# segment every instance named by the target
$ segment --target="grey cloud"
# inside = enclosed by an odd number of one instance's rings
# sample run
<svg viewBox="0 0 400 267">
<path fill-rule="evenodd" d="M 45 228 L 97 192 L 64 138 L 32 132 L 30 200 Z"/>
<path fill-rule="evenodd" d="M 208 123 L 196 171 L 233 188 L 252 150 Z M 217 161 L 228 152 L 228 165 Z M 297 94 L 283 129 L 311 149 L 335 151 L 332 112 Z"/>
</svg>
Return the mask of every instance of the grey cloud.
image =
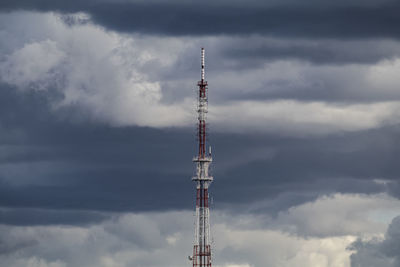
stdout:
<svg viewBox="0 0 400 267">
<path fill-rule="evenodd" d="M 238 69 L 242 68 L 245 69 L 253 66 L 256 68 L 268 62 L 276 60 L 288 60 L 295 59 L 316 64 L 332 64 L 336 65 L 347 64 L 372 64 L 387 59 L 387 60 L 395 58 L 400 55 L 400 50 L 397 42 L 389 40 L 369 40 L 341 41 L 334 39 L 310 39 L 306 40 L 287 38 L 280 39 L 268 38 L 264 38 L 260 36 L 254 36 L 246 39 L 238 39 L 234 42 L 227 42 L 219 49 L 218 53 L 223 55 L 234 64 Z"/>
<path fill-rule="evenodd" d="M 162 214 L 124 214 L 114 216 L 105 221 L 91 225 L 79 226 L 57 226 L 53 225 L 39 226 L 10 226 L 0 225 L 0 255 L 1 265 L 12 266 L 97 266 L 107 263 L 119 264 L 121 266 L 183 266 L 187 261 L 186 255 L 178 257 L 191 242 L 188 237 L 192 235 L 191 226 L 192 214 L 185 212 L 173 212 Z M 187 253 L 191 252 L 189 247 Z"/>
<path fill-rule="evenodd" d="M 376 239 L 369 241 L 365 241 L 359 240 L 353 243 L 349 248 L 349 249 L 357 251 L 351 255 L 351 267 L 373 267 L 378 266 L 391 267 L 395 267 L 400 266 L 400 217 L 394 218 L 387 231 L 384 240 L 380 240 Z"/>
<path fill-rule="evenodd" d="M 262 100 L 293 99 L 297 100 L 351 103 L 399 100 L 400 96 L 395 79 L 389 70 L 397 68 L 397 61 L 388 61 L 382 65 L 382 60 L 395 58 L 399 51 L 397 41 L 386 40 L 354 41 L 290 39 L 269 38 L 258 36 L 248 37 L 189 38 L 185 37 L 177 39 L 134 35 L 123 43 L 100 49 L 91 38 L 71 46 L 69 41 L 82 30 L 97 38 L 101 35 L 104 43 L 114 42 L 112 38 L 100 29 L 93 27 L 70 30 L 57 21 L 56 16 L 27 13 L 14 13 L 0 18 L 4 24 L 11 22 L 5 28 L 4 38 L 14 45 L 3 45 L 5 57 L 13 53 L 12 47 L 18 51 L 25 45 L 35 44 L 42 48 L 42 52 L 68 55 L 69 60 L 57 64 L 47 72 L 39 76 L 46 80 L 31 81 L 17 71 L 24 73 L 26 61 L 19 62 L 17 67 L 7 70 L 13 74 L 10 79 L 18 84 L 54 90 L 56 87 L 61 93 L 69 89 L 69 95 L 80 96 L 76 99 L 81 105 L 86 106 L 88 115 L 95 109 L 103 112 L 94 113 L 103 120 L 125 120 L 129 122 L 136 122 L 134 105 L 118 110 L 122 105 L 114 106 L 119 94 L 129 95 L 129 90 L 122 88 L 129 80 L 119 78 L 128 76 L 131 68 L 148 77 L 147 81 L 161 85 L 162 95 L 160 104 L 181 106 L 183 99 L 194 96 L 195 81 L 198 77 L 198 47 L 205 45 L 207 49 L 207 78 L 210 84 L 210 104 L 219 104 L 231 100 Z M 108 96 L 110 86 L 115 88 L 114 100 L 101 103 L 86 101 L 90 96 L 85 88 L 93 90 L 100 99 Z M 114 61 L 119 57 L 130 60 L 117 63 L 99 64 L 104 58 L 95 55 L 104 53 L 108 56 L 118 54 Z M 137 63 L 140 51 L 152 54 L 154 58 L 144 63 Z M 98 53 L 91 54 L 84 44 L 90 42 Z M 77 73 L 84 73 L 94 79 L 92 84 Z M 53 33 L 65 31 L 66 40 Z M 46 44 L 53 44 L 54 51 L 46 51 Z M 101 65 L 97 68 L 88 68 L 87 59 L 94 65 Z M 383 68 L 374 71 L 374 63 Z M 85 53 L 86 57 L 83 61 L 80 53 Z M 318 63 L 324 65 L 313 65 L 308 62 Z M 168 53 L 172 53 L 172 58 L 167 58 Z M 31 55 L 33 62 L 38 58 Z M 49 18 L 53 25 L 47 25 Z M 31 43 L 32 39 L 39 42 Z M 41 30 L 47 27 L 51 30 Z M 8 68 L 8 63 L 2 67 Z M 352 63 L 366 63 L 356 65 Z"/>
<path fill-rule="evenodd" d="M 140 211 L 193 208 L 193 187 L 190 177 L 193 171 L 191 158 L 195 153 L 195 128 L 170 128 L 158 129 L 134 126 L 126 127 L 113 127 L 92 119 L 85 108 L 73 104 L 54 110 L 53 105 L 64 98 L 62 90 L 51 86 L 45 90 L 19 90 L 9 85 L 1 84 L 0 91 L 0 181 L 0 206 L 12 209 L 45 209 L 105 211 Z M 381 178 L 393 181 L 393 189 L 397 183 L 399 167 L 395 159 L 399 157 L 398 142 L 399 130 L 397 126 L 318 137 L 308 136 L 299 137 L 276 134 L 255 134 L 250 131 L 240 134 L 232 134 L 224 131 L 214 132 L 212 123 L 210 141 L 214 148 L 215 165 L 212 170 L 216 179 L 211 191 L 215 196 L 215 207 L 226 209 L 242 205 L 244 211 L 255 212 L 266 211 L 275 214 L 296 205 L 315 199 L 322 194 L 338 192 L 349 193 L 375 193 L 389 191 L 398 198 L 397 190 L 390 190 L 387 186 L 375 183 L 374 179 Z M 82 214 L 75 221 L 68 217 L 56 219 L 56 214 L 45 214 L 43 220 L 33 218 L 24 222 L 21 217 L 10 211 L 2 222 L 12 224 L 47 224 L 56 223 L 83 224 L 102 219 L 95 216 Z M 210 90 L 210 105 L 215 101 L 214 96 L 220 92 L 220 101 L 232 93 L 230 87 L 217 82 L 215 73 L 208 76 L 215 92 Z M 173 71 L 189 69 L 198 59 L 186 61 L 183 56 L 176 62 L 179 67 Z M 152 79 L 156 80 L 171 72 L 158 69 L 151 71 L 153 65 L 149 65 L 146 72 L 152 72 Z M 196 40 L 183 54 L 196 54 L 201 40 Z M 215 67 L 220 57 L 210 52 L 210 70 Z M 307 93 L 285 97 L 306 98 L 314 95 Z M 173 82 L 176 77 L 171 77 L 170 87 L 182 90 L 185 86 L 174 86 Z M 169 98 L 173 102 L 178 92 L 172 92 Z M 144 47 L 149 40 L 142 40 L 139 44 Z M 183 93 L 187 96 L 193 92 L 188 90 Z M 249 78 L 238 75 L 237 80 Z M 208 39 L 211 45 L 217 42 Z M 182 71 L 180 78 L 188 72 Z M 253 204 L 264 201 L 264 205 Z M 333 98 L 329 94 L 326 99 Z M 226 81 L 226 76 L 220 75 Z"/>
<path fill-rule="evenodd" d="M 286 99 L 306 101 L 321 101 L 338 104 L 350 104 L 382 102 L 400 100 L 400 95 L 393 70 L 397 69 L 398 65 L 397 57 L 400 51 L 398 42 L 389 40 L 357 41 L 277 39 L 254 36 L 249 38 L 235 37 L 221 37 L 214 40 L 206 39 L 194 39 L 189 46 L 180 53 L 176 61 L 170 68 L 159 68 L 150 64 L 148 69 L 152 79 L 156 77 L 162 77 L 160 83 L 163 89 L 163 102 L 172 103 L 184 97 L 188 97 L 194 92 L 183 88 L 194 88 L 193 79 L 187 77 L 198 77 L 197 55 L 198 47 L 205 43 L 207 48 L 207 67 L 206 74 L 210 87 L 210 104 L 217 104 L 225 103 L 230 100 L 236 101 L 253 100 L 279 100 Z"/>
<path fill-rule="evenodd" d="M 91 211 L 57 210 L 45 209 L 37 209 L 35 208 L 31 209 L 27 208 L 15 209 L 6 209 L 2 208 L 4 209 L 0 209 L 0 224 L 9 225 L 27 226 L 42 225 L 88 225 L 101 222 L 111 217 L 111 214 L 95 212 Z"/>
<path fill-rule="evenodd" d="M 73 104 L 54 110 L 54 103 L 59 103 L 65 96 L 57 84 L 50 84 L 43 90 L 28 90 L 0 83 L 0 261 L 7 266 L 97 266 L 101 263 L 152 266 L 167 266 L 160 259 L 171 259 L 171 266 L 183 266 L 186 260 L 176 257 L 186 248 L 192 228 L 189 212 L 176 213 L 169 217 L 153 215 L 154 211 L 177 210 L 193 210 L 193 185 L 190 180 L 193 169 L 191 158 L 195 153 L 195 128 L 153 128 L 133 126 L 113 127 L 93 118 L 85 107 Z M 334 67 L 343 67 L 356 63 L 365 66 L 398 56 L 397 41 L 385 40 L 363 42 L 359 38 L 397 38 L 398 4 L 360 3 L 351 7 L 343 4 L 326 7 L 307 5 L 296 7 L 280 5 L 243 7 L 238 3 L 229 7 L 221 5 L 204 6 L 210 13 L 197 13 L 197 6 L 159 3 L 61 2 L 10 2 L 0 4 L 6 11 L 23 9 L 62 12 L 61 19 L 71 27 L 89 23 L 88 18 L 72 16 L 71 12 L 83 11 L 91 15 L 92 21 L 112 30 L 145 34 L 181 36 L 187 45 L 177 61 L 160 67 L 157 59 L 140 67 L 140 72 L 149 73 L 150 81 L 160 81 L 166 102 L 172 103 L 192 94 L 189 90 L 182 93 L 180 88 L 195 87 L 191 77 L 197 77 L 198 59 L 188 55 L 198 55 L 198 46 L 205 43 L 209 49 L 210 84 L 216 88 L 209 100 L 221 103 L 229 99 L 290 99 L 336 101 L 382 101 L 398 99 L 398 90 L 366 88 L 354 76 L 361 77 L 365 72 L 343 68 L 347 75 L 330 70 Z M 258 134 L 248 131 L 235 135 L 225 131 L 213 132 L 215 126 L 211 124 L 210 142 L 213 146 L 215 163 L 212 170 L 215 180 L 211 188 L 213 208 L 230 212 L 240 210 L 242 215 L 267 214 L 278 222 L 281 214 L 294 207 L 337 192 L 373 194 L 385 192 L 399 198 L 399 127 L 395 125 L 350 133 L 346 132 L 321 136 L 282 136 L 280 132 L 273 134 Z M 398 219 L 395 219 L 387 232 L 385 241 L 367 242 L 359 241 L 353 244 L 352 264 L 390 266 L 398 266 Z M 281 80 L 263 83 L 252 91 L 235 95 L 241 88 L 264 75 L 263 64 L 282 60 L 299 63 L 310 62 L 317 66 L 304 76 L 312 82 L 307 86 L 289 87 Z M 298 226 L 298 235 L 325 237 L 334 234 L 355 233 L 354 228 L 336 228 L 334 224 L 317 232 L 309 220 L 289 217 L 283 220 L 289 227 Z M 218 253 L 228 259 L 236 259 L 238 263 L 246 263 L 243 258 L 265 254 L 252 248 L 240 246 L 226 247 Z M 16 47 L 14 40 L 2 46 L 8 54 L 30 40 L 44 40 L 53 37 L 45 32 L 37 36 L 27 34 Z M 286 250 L 288 244 L 297 243 L 291 251 L 298 251 L 303 241 L 300 237 L 280 236 Z M 129 211 L 146 212 L 148 216 L 118 216 Z M 161 251 L 153 258 L 153 251 L 166 246 L 173 248 L 173 253 Z M 254 236 L 244 237 L 242 244 L 251 245 Z M 237 37 L 209 37 L 218 34 L 241 35 Z M 251 77 L 241 74 L 255 70 L 261 72 Z M 142 48 L 152 39 L 135 42 Z M 225 75 L 224 70 L 233 71 L 234 80 Z M 208 16 L 207 24 L 200 25 L 201 16 Z M 262 239 L 275 241 L 274 236 L 266 234 Z M 280 91 L 267 91 L 275 83 Z M 392 18 L 393 22 L 381 21 L 382 16 Z M 259 35 L 277 36 L 281 39 L 264 38 Z M 258 263 L 266 261 L 258 258 L 250 261 Z M 232 88 L 221 79 L 237 85 Z M 246 37 L 252 42 L 245 46 Z M 274 241 L 270 249 L 277 247 Z M 355 87 L 346 87 L 351 82 Z M 337 39 L 358 39 L 349 41 Z"/>
<path fill-rule="evenodd" d="M 46 99 L 42 92 L 19 92 L 12 88 L 2 87 L 3 111 L 0 116 L 7 116 L 14 119 L 2 119 L 8 130 L 2 133 L 8 136 L 7 131 L 23 130 L 23 135 L 0 139 L 8 154 L 19 156 L 4 158 L 0 169 L 2 178 L 0 201 L 2 207 L 82 210 L 133 211 L 175 209 L 192 209 L 193 188 L 190 179 L 193 169 L 190 159 L 195 152 L 195 140 L 194 129 L 167 129 L 161 130 L 137 127 L 126 127 L 118 128 L 95 124 L 64 121 L 45 108 Z M 215 163 L 213 170 L 216 180 L 212 187 L 212 192 L 215 196 L 215 207 L 228 208 L 241 203 L 256 212 L 261 209 L 276 212 L 332 192 L 352 192 L 375 193 L 388 190 L 385 186 L 375 183 L 373 179 L 380 177 L 397 181 L 398 166 L 392 157 L 399 151 L 391 144 L 397 140 L 397 129 L 382 129 L 374 131 L 355 133 L 342 136 L 331 136 L 318 139 L 279 137 L 272 135 L 250 135 L 212 133 L 210 137 L 214 147 Z M 268 199 L 266 206 L 252 208 L 251 203 Z M 18 224 L 19 216 L 15 217 L 7 223 Z M 47 223 L 33 218 L 30 223 Z M 82 218 L 82 224 L 91 219 Z M 33 145 L 38 148 L 29 150 Z M 11 142 L 18 146 L 9 146 Z M 49 222 L 54 221 L 50 215 Z"/>
<path fill-rule="evenodd" d="M 187 255 L 191 254 L 191 241 L 193 237 L 192 226 L 193 219 L 192 212 L 131 213 L 120 214 L 97 224 L 86 226 L 8 226 L 0 225 L 0 244 L 4 244 L 5 253 L 0 255 L 1 263 L 7 266 L 49 266 L 98 266 L 106 263 L 123 266 L 188 266 Z M 228 265 L 241 264 L 253 266 L 294 266 L 310 266 L 317 265 L 333 267 L 343 262 L 343 257 L 347 254 L 344 249 L 347 243 L 346 238 L 336 237 L 326 239 L 312 238 L 304 238 L 284 232 L 267 228 L 252 228 L 247 226 L 258 223 L 260 218 L 253 216 L 245 216 L 236 214 L 228 215 L 214 212 L 212 218 L 216 246 L 213 251 L 214 263 L 223 266 Z M 314 252 L 313 247 L 318 247 L 317 257 L 308 258 L 303 256 Z"/>
<path fill-rule="evenodd" d="M 387 2 L 380 5 L 359 4 L 355 5 L 324 6 L 323 4 L 305 5 L 294 4 L 265 6 L 256 2 L 245 6 L 241 4 L 231 5 L 224 3 L 217 5 L 210 2 L 203 2 L 199 4 L 184 4 L 180 2 L 173 2 L 169 4 L 154 2 L 146 3 L 142 2 L 72 1 L 67 2 L 61 1 L 2 1 L 0 7 L 4 10 L 13 10 L 22 9 L 46 11 L 77 12 L 81 11 L 89 13 L 94 21 L 108 28 L 118 31 L 168 35 L 246 34 L 257 33 L 278 36 L 353 38 L 378 38 L 382 37 L 395 38 L 399 37 L 397 29 L 399 5 L 394 2 Z"/>
</svg>

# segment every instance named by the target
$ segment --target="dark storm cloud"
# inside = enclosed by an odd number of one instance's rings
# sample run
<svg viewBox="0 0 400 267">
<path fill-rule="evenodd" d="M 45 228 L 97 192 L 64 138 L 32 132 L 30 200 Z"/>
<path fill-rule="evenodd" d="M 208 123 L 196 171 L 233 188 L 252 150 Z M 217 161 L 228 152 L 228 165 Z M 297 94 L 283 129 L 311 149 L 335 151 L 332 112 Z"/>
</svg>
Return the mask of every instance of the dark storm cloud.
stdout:
<svg viewBox="0 0 400 267">
<path fill-rule="evenodd" d="M 72 12 L 84 11 L 90 14 L 94 21 L 110 29 L 126 32 L 136 32 L 167 35 L 252 34 L 265 34 L 273 36 L 313 37 L 354 38 L 375 38 L 380 37 L 399 38 L 398 26 L 400 21 L 399 15 L 400 7 L 396 2 L 386 2 L 381 5 L 359 4 L 355 5 L 345 4 L 337 5 L 317 4 L 303 5 L 290 3 L 268 6 L 256 2 L 243 4 L 237 4 L 204 2 L 192 4 L 177 2 L 166 3 L 146 2 L 71 1 L 9 1 L 1 1 L 0 8 L 6 11 L 23 9 L 30 10 Z"/>
<path fill-rule="evenodd" d="M 237 42 L 225 44 L 225 46 L 218 49 L 218 53 L 224 55 L 226 59 L 236 63 L 237 68 L 259 67 L 268 62 L 276 60 L 283 60 L 296 59 L 313 63 L 314 64 L 330 64 L 339 65 L 352 63 L 361 64 L 372 64 L 385 59 L 391 59 L 397 57 L 400 53 L 397 43 L 388 42 L 358 41 L 338 41 L 333 39 L 323 40 L 296 40 L 280 39 L 282 40 L 267 39 L 257 36 L 247 40 L 243 39 Z"/>
<path fill-rule="evenodd" d="M 134 127 L 116 128 L 94 124 L 68 121 L 62 118 L 63 114 L 53 114 L 47 101 L 48 96 L 42 92 L 24 92 L 2 85 L 0 92 L 2 103 L 0 117 L 2 132 L 0 139 L 2 154 L 0 165 L 0 207 L 16 207 L 67 209 L 87 209 L 119 211 L 128 210 L 149 210 L 169 208 L 182 208 L 179 198 L 187 197 L 185 206 L 191 203 L 191 186 L 190 177 L 192 170 L 190 159 L 194 149 L 191 145 L 195 135 L 191 130 L 181 132 Z M 17 223 L 18 216 L 11 212 L 3 212 L 2 223 Z M 25 219 L 25 223 L 38 223 L 37 218 Z M 184 189 L 185 194 L 176 195 L 176 188 Z M 50 214 L 49 220 L 54 222 L 54 215 Z M 81 218 L 82 222 L 86 222 L 89 218 Z M 186 161 L 189 163 L 184 165 L 179 163 Z M 187 179 L 188 183 L 181 183 Z"/>
<path fill-rule="evenodd" d="M 96 223 L 100 222 L 111 217 L 111 215 L 97 212 L 89 211 L 58 210 L 40 209 L 33 208 L 33 209 L 24 208 L 20 209 L 0 209 L 0 224 L 17 225 L 21 226 L 38 225 L 42 225 L 65 224 L 72 225 L 76 224 L 81 225 Z"/>
<path fill-rule="evenodd" d="M 349 193 L 376 193 L 390 190 L 384 185 L 378 184 L 373 179 L 384 178 L 398 182 L 398 163 L 394 160 L 400 153 L 396 146 L 400 140 L 398 136 L 398 129 L 391 128 L 311 139 L 279 138 L 273 136 L 253 137 L 246 137 L 241 140 L 230 137 L 223 140 L 216 140 L 217 146 L 224 151 L 224 155 L 218 155 L 222 160 L 235 161 L 234 156 L 248 158 L 246 148 L 257 152 L 256 144 L 262 148 L 274 150 L 273 157 L 256 159 L 243 164 L 232 165 L 225 169 L 216 171 L 217 182 L 212 186 L 220 206 L 232 203 L 249 203 L 263 199 L 269 199 L 271 203 L 264 207 L 273 212 L 315 199 L 323 194 L 329 194 L 334 192 Z M 393 190 L 392 195 L 399 196 Z"/>
<path fill-rule="evenodd" d="M 0 206 L 8 210 L 1 213 L 1 222 L 12 224 L 88 223 L 104 218 L 97 213 L 84 214 L 83 210 L 94 211 L 141 211 L 175 209 L 192 209 L 193 188 L 190 179 L 193 169 L 190 159 L 195 151 L 195 140 L 194 131 L 186 129 L 172 129 L 160 130 L 136 127 L 114 128 L 94 123 L 70 122 L 49 111 L 48 96 L 42 92 L 20 92 L 12 88 L 1 86 L 2 111 L 0 115 L 3 129 L 0 142 L 8 155 L 19 155 L 12 157 L 3 157 L 1 164 Z M 398 129 L 390 128 L 315 139 L 280 137 L 272 135 L 257 135 L 211 134 L 211 140 L 215 148 L 215 168 L 213 172 L 216 179 L 211 192 L 216 195 L 215 206 L 229 209 L 232 205 L 243 204 L 251 209 L 251 203 L 263 200 L 270 201 L 265 208 L 275 212 L 316 198 L 322 194 L 337 192 L 373 193 L 387 191 L 384 185 L 375 183 L 372 179 L 383 178 L 397 181 L 398 165 L 394 159 L 400 157 Z M 67 213 L 64 217 L 54 212 L 44 213 L 43 218 L 20 216 L 19 210 L 42 209 L 57 209 L 70 210 L 71 216 L 77 211 L 74 221 Z"/>
</svg>

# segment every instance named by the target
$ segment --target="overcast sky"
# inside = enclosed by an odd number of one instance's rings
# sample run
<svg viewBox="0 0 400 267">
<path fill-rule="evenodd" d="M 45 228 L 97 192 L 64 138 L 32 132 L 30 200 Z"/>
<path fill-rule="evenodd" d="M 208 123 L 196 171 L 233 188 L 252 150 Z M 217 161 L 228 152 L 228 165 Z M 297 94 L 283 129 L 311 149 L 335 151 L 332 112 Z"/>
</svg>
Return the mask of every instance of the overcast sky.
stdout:
<svg viewBox="0 0 400 267">
<path fill-rule="evenodd" d="M 196 152 L 196 85 L 200 77 L 200 47 L 206 48 L 206 78 L 209 84 L 209 142 L 213 148 L 213 183 L 211 187 L 212 205 L 213 265 L 217 267 L 287 267 L 291 266 L 346 267 L 400 267 L 400 261 L 400 140 L 400 90 L 398 84 L 400 69 L 400 4 L 391 0 L 313 0 L 309 1 L 283 0 L 218 1 L 104 0 L 1 0 L 0 9 L 0 267 L 177 267 L 190 266 L 187 256 L 191 254 L 194 229 L 194 184 L 190 181 L 195 169 L 191 160 Z"/>
</svg>

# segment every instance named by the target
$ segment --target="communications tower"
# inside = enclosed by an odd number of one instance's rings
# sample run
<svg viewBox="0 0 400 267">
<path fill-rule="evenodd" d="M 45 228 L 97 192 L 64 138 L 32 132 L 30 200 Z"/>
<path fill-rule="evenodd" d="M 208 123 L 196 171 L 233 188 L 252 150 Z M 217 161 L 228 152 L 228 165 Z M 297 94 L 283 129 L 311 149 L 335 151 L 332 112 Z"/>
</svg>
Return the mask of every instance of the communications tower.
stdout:
<svg viewBox="0 0 400 267">
<path fill-rule="evenodd" d="M 198 112 L 198 127 L 197 131 L 198 143 L 198 155 L 194 157 L 193 161 L 196 165 L 196 171 L 195 175 L 192 179 L 196 184 L 196 210 L 195 233 L 193 252 L 193 256 L 188 258 L 192 259 L 193 267 L 211 267 L 211 244 L 209 212 L 209 196 L 208 189 L 214 178 L 209 174 L 209 167 L 212 161 L 211 152 L 211 147 L 209 147 L 208 155 L 206 152 L 206 143 L 207 139 L 206 130 L 206 115 L 208 111 L 208 102 L 207 95 L 208 85 L 206 80 L 205 82 L 205 52 L 204 48 L 201 48 L 201 79 L 197 84 L 199 88 L 197 112 Z"/>
</svg>

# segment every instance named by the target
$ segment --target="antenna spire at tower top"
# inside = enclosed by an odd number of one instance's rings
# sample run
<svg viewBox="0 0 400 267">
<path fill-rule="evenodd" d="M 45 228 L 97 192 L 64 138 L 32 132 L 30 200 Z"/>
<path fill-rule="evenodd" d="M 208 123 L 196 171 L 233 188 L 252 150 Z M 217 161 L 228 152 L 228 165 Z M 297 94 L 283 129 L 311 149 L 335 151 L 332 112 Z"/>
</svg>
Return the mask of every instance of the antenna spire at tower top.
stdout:
<svg viewBox="0 0 400 267">
<path fill-rule="evenodd" d="M 198 82 L 199 89 L 198 104 L 198 130 L 199 152 L 199 158 L 203 158 L 206 157 L 206 116 L 208 103 L 207 100 L 207 88 L 208 84 L 205 80 L 205 49 L 201 47 L 201 81 Z"/>
<path fill-rule="evenodd" d="M 205 77 L 205 49 L 203 48 L 201 48 L 201 80 L 204 81 Z"/>
</svg>

